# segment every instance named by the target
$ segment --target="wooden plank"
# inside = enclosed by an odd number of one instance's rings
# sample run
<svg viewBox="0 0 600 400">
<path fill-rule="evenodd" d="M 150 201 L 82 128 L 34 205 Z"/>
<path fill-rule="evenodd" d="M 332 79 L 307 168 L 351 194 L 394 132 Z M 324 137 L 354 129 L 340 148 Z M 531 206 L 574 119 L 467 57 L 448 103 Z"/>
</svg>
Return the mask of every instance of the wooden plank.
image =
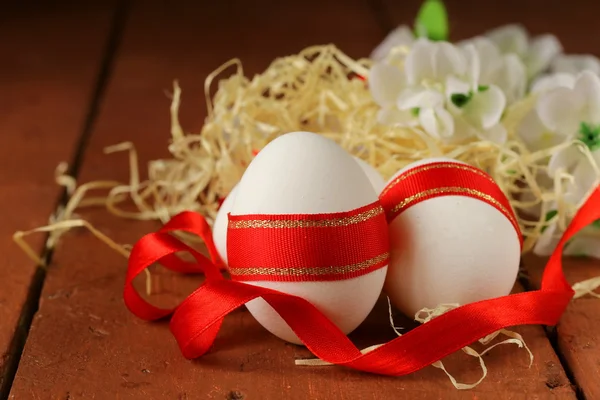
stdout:
<svg viewBox="0 0 600 400">
<path fill-rule="evenodd" d="M 53 181 L 53 172 L 59 161 L 72 161 L 89 108 L 111 22 L 112 2 L 86 8 L 54 2 L 26 8 L 22 3 L 13 2 L 3 5 L 0 15 L 0 52 L 3 56 L 0 71 L 0 206 L 4 214 L 0 226 L 0 252 L 2 259 L 0 286 L 0 397 L 11 379 L 28 327 L 27 314 L 33 312 L 26 307 L 36 307 L 37 299 L 34 295 L 30 304 L 26 301 L 32 282 L 38 286 L 41 282 L 35 274 L 36 267 L 13 242 L 11 237 L 14 232 L 44 225 L 55 209 L 62 191 Z M 41 253 L 44 243 L 44 235 L 39 235 L 31 240 L 34 248 Z"/>
<path fill-rule="evenodd" d="M 256 323 L 248 312 L 242 309 L 227 318 L 213 351 L 198 361 L 187 361 L 182 357 L 165 323 L 144 323 L 133 316 L 124 308 L 121 297 L 126 262 L 86 233 L 66 234 L 58 248 L 42 294 L 40 311 L 36 316 L 11 395 L 15 398 L 108 398 L 323 399 L 419 398 L 484 398 L 489 399 L 574 398 L 574 393 L 542 330 L 538 327 L 518 327 L 537 358 L 530 370 L 526 354 L 510 348 L 499 348 L 486 358 L 491 376 L 471 392 L 456 391 L 442 372 L 432 367 L 403 378 L 378 377 L 336 367 L 307 368 L 294 366 L 293 358 L 309 356 L 305 349 L 287 344 L 269 334 Z M 127 159 L 103 156 L 102 147 L 130 139 L 138 146 L 142 161 L 165 156 L 169 129 L 168 100 L 162 92 L 170 89 L 172 79 L 178 78 L 184 91 L 182 121 L 186 129 L 197 131 L 203 121 L 202 90 L 204 77 L 221 63 L 234 56 L 240 57 L 248 74 L 259 72 L 275 57 L 296 52 L 308 45 L 333 42 L 352 56 L 367 55 L 383 36 L 367 3 L 359 0 L 341 2 L 340 1 L 266 2 L 249 6 L 240 1 L 220 2 L 209 6 L 189 3 L 138 2 L 132 10 L 121 51 L 83 166 L 81 180 L 100 179 L 127 179 Z M 109 218 L 103 210 L 91 210 L 82 214 L 103 231 L 122 243 L 131 243 L 158 225 Z M 369 319 L 352 335 L 361 346 L 390 339 L 393 334 L 387 324 L 386 305 L 381 302 Z M 460 380 L 472 382 L 479 378 L 478 362 L 459 353 L 448 358 L 448 367 L 455 371 Z M 161 279 L 163 290 L 172 299 L 190 291 L 197 283 L 196 279 L 165 274 Z"/>
<path fill-rule="evenodd" d="M 575 382 L 587 399 L 593 399 L 600 398 L 600 345 L 600 300 L 590 296 L 586 296 L 573 300 L 567 309 L 555 331 L 553 331 L 559 351 L 567 364 L 570 371 L 574 377 Z M 582 258 L 565 258 L 563 262 L 566 278 L 572 284 L 600 275 L 600 264 L 598 260 Z M 528 271 L 530 280 L 533 287 L 539 287 L 544 267 L 548 260 L 530 254 L 524 261 Z"/>
</svg>

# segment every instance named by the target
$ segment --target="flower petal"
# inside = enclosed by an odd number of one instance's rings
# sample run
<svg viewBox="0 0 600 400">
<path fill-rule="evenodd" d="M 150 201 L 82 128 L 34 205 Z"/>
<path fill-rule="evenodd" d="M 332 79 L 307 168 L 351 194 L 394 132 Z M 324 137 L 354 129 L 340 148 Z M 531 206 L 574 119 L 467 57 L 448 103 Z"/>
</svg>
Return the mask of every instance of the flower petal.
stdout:
<svg viewBox="0 0 600 400">
<path fill-rule="evenodd" d="M 565 247 L 563 254 L 569 256 L 578 256 L 583 255 L 600 259 L 600 237 L 596 236 L 575 236 Z"/>
<path fill-rule="evenodd" d="M 558 170 L 562 169 L 566 171 L 571 171 L 577 164 L 581 159 L 583 155 L 577 146 L 573 145 L 556 152 L 551 156 L 548 165 L 548 175 L 553 178 L 558 171 Z"/>
<path fill-rule="evenodd" d="M 474 94 L 472 100 L 465 106 L 465 113 L 469 115 L 469 120 L 473 121 L 477 121 L 477 125 L 486 130 L 490 129 L 499 122 L 506 105 L 506 99 L 502 91 L 497 86 L 491 85 L 484 91 L 480 91 Z"/>
<path fill-rule="evenodd" d="M 577 74 L 585 70 L 589 70 L 596 74 L 600 74 L 600 59 L 590 54 L 580 54 L 568 55 L 560 54 L 551 62 L 551 69 L 553 72 L 560 73 Z"/>
<path fill-rule="evenodd" d="M 467 64 L 466 78 L 467 78 L 470 85 L 474 90 L 476 89 L 480 78 L 480 70 L 481 68 L 479 55 L 474 45 L 470 44 L 472 45 L 467 45 L 464 49 L 464 53 Z"/>
<path fill-rule="evenodd" d="M 554 57 L 562 52 L 562 46 L 559 40 L 554 35 L 546 34 L 537 37 L 531 41 L 525 61 L 527 68 L 528 78 L 534 78 L 541 72 L 547 69 Z"/>
<path fill-rule="evenodd" d="M 429 108 L 421 109 L 419 116 L 419 120 L 424 130 L 433 137 L 440 138 L 447 138 L 451 137 L 454 131 L 454 122 L 452 116 L 444 109 L 440 107 L 434 108 Z"/>
<path fill-rule="evenodd" d="M 410 110 L 416 108 L 432 108 L 437 106 L 443 104 L 443 97 L 441 93 L 431 89 L 411 88 L 407 88 L 400 93 L 397 100 L 397 107 L 401 110 Z"/>
<path fill-rule="evenodd" d="M 535 110 L 531 110 L 523 119 L 517 129 L 517 133 L 531 152 L 548 148 L 558 144 L 565 140 L 565 138 L 550 131 L 544 126 Z"/>
<path fill-rule="evenodd" d="M 415 41 L 405 61 L 405 72 L 408 83 L 412 85 L 419 83 L 424 79 L 430 79 L 434 77 L 433 56 L 433 48 L 434 44 L 426 39 L 420 38 Z"/>
<path fill-rule="evenodd" d="M 419 117 L 420 124 L 427 133 L 437 138 L 440 138 L 435 112 L 432 108 L 428 108 L 420 110 Z"/>
<path fill-rule="evenodd" d="M 385 63 L 378 63 L 373 65 L 369 72 L 368 83 L 371 94 L 376 102 L 381 106 L 386 106 L 395 103 L 398 96 L 405 85 L 405 81 L 404 76 L 401 70 L 394 66 L 389 65 Z"/>
<path fill-rule="evenodd" d="M 572 89 L 559 87 L 541 95 L 536 105 L 536 109 L 543 124 L 551 130 L 556 132 L 564 136 L 570 136 L 575 134 L 579 128 L 580 122 L 578 108 L 578 100 Z"/>
<path fill-rule="evenodd" d="M 479 36 L 463 42 L 459 45 L 466 49 L 468 45 L 474 46 L 478 59 L 479 69 L 478 76 L 478 83 L 480 84 L 487 85 L 495 83 L 494 78 L 495 72 L 498 67 L 498 62 L 501 57 L 500 51 L 496 45 L 489 38 L 481 36 Z"/>
<path fill-rule="evenodd" d="M 486 36 L 492 40 L 498 47 L 502 53 L 513 53 L 524 57 L 528 47 L 528 35 L 525 29 L 522 25 L 514 24 L 509 24 L 494 29 L 487 32 Z"/>
<path fill-rule="evenodd" d="M 568 73 L 556 73 L 544 75 L 538 78 L 532 83 L 531 90 L 532 93 L 541 93 L 546 92 L 559 87 L 573 88 L 576 80 L 576 76 L 572 74 Z"/>
<path fill-rule="evenodd" d="M 493 84 L 499 87 L 504 93 L 509 104 L 523 97 L 525 93 L 527 81 L 525 66 L 519 57 L 515 54 L 508 54 L 502 55 L 499 49 L 489 38 L 483 37 L 477 37 L 463 43 L 464 48 L 469 44 L 475 47 L 478 56 L 479 72 L 479 78 L 477 83 L 480 85 L 489 85 Z"/>
<path fill-rule="evenodd" d="M 389 33 L 384 39 L 371 53 L 370 58 L 375 61 L 383 60 L 390 52 L 392 48 L 400 46 L 410 46 L 414 40 L 414 36 L 411 29 L 405 25 L 400 25 Z"/>
<path fill-rule="evenodd" d="M 435 110 L 440 128 L 440 135 L 445 138 L 451 137 L 454 133 L 454 118 L 447 110 L 440 106 L 435 108 Z"/>
<path fill-rule="evenodd" d="M 471 90 L 471 85 L 468 83 L 455 77 L 455 76 L 451 75 L 446 78 L 445 87 L 446 92 L 445 93 L 447 99 L 449 99 L 452 94 L 468 94 Z"/>
<path fill-rule="evenodd" d="M 595 74 L 590 71 L 584 71 L 578 76 L 573 90 L 577 98 L 577 103 L 582 108 L 580 114 L 577 116 L 581 117 L 579 122 L 584 122 L 596 124 L 600 123 L 600 78 Z"/>
<path fill-rule="evenodd" d="M 580 154 L 580 161 L 575 166 L 572 173 L 573 177 L 573 181 L 569 186 L 567 196 L 565 196 L 565 200 L 573 204 L 579 205 L 592 188 L 596 186 L 598 182 L 598 177 L 593 167 L 588 159 L 582 154 Z"/>
<path fill-rule="evenodd" d="M 466 74 L 468 65 L 467 63 L 467 59 L 462 51 L 456 46 L 447 42 L 436 42 L 432 56 L 434 73 L 434 76 L 437 80 L 442 81 L 449 75 L 453 75 L 462 76 Z"/>
<path fill-rule="evenodd" d="M 509 54 L 503 56 L 496 74 L 497 75 L 493 82 L 504 92 L 508 105 L 522 98 L 525 94 L 527 83 L 527 78 L 525 65 L 522 62 L 515 54 Z"/>
</svg>

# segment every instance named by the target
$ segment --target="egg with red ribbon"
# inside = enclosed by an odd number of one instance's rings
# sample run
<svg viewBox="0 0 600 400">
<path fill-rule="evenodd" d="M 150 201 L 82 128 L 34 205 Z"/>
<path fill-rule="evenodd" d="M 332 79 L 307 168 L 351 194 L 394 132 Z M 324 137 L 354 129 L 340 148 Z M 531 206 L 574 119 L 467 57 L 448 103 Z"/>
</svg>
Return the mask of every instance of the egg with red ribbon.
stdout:
<svg viewBox="0 0 600 400">
<path fill-rule="evenodd" d="M 384 212 L 376 192 L 362 168 L 351 155 L 330 139 L 310 132 L 292 132 L 274 139 L 253 159 L 238 184 L 228 218 L 227 237 L 228 270 L 233 280 L 267 288 L 301 297 L 313 304 L 346 334 L 354 330 L 368 315 L 379 297 L 386 275 L 389 253 L 389 237 Z M 278 337 L 293 343 L 302 343 L 287 323 L 261 298 L 247 302 L 246 307 L 260 324 Z"/>
<path fill-rule="evenodd" d="M 225 265 L 227 264 L 227 231 L 228 215 L 231 210 L 233 204 L 233 200 L 237 193 L 237 185 L 235 185 L 218 209 L 213 225 L 212 233 L 214 242 L 218 253 Z M 357 157 L 353 157 L 368 178 L 376 193 L 379 194 L 385 185 L 385 181 L 379 172 L 367 162 Z"/>
<path fill-rule="evenodd" d="M 520 261 L 522 238 L 516 217 L 507 198 L 493 179 L 482 170 L 458 161 L 446 158 L 434 158 L 412 163 L 398 172 L 389 180 L 380 197 L 389 224 L 390 246 L 390 262 L 384 290 L 394 305 L 411 318 L 423 308 L 434 308 L 442 304 L 466 304 L 509 294 L 515 284 Z"/>
</svg>

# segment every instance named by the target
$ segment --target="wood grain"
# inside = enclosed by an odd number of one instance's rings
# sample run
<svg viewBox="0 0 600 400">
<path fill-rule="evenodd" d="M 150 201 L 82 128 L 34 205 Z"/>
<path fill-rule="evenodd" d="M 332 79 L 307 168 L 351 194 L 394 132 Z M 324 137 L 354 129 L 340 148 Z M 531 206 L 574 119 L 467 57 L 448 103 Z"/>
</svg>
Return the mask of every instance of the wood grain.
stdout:
<svg viewBox="0 0 600 400">
<path fill-rule="evenodd" d="M 600 398 L 600 345 L 600 301 L 590 296 L 586 296 L 572 301 L 568 307 L 559 324 L 553 332 L 560 353 L 564 359 L 574 377 L 575 382 L 587 399 L 593 399 Z M 581 258 L 566 258 L 563 263 L 566 278 L 572 284 L 600 275 L 600 264 L 597 260 Z M 529 255 L 524 261 L 530 276 L 532 286 L 536 288 L 540 286 L 543 270 L 547 259 Z"/>
<path fill-rule="evenodd" d="M 442 372 L 431 367 L 401 379 L 372 376 L 337 367 L 295 367 L 293 358 L 310 356 L 304 348 L 287 344 L 269 334 L 242 308 L 227 318 L 213 350 L 200 360 L 186 361 L 181 355 L 165 323 L 144 323 L 133 316 L 123 307 L 122 293 L 126 260 L 108 250 L 85 231 L 68 233 L 57 248 L 42 295 L 40 310 L 36 316 L 11 393 L 12 398 L 42 398 L 307 399 L 379 399 L 383 398 L 448 399 L 474 398 L 497 399 L 572 399 L 576 397 L 541 327 L 518 327 L 537 358 L 529 370 L 527 353 L 504 346 L 486 356 L 490 377 L 473 391 L 456 391 Z M 366 56 L 383 37 L 384 31 L 370 5 L 361 0 L 285 2 L 266 1 L 251 3 L 229 0 L 207 5 L 199 3 L 141 1 L 134 4 L 123 39 L 121 50 L 81 171 L 81 181 L 104 178 L 127 180 L 127 159 L 123 156 L 103 156 L 102 148 L 128 139 L 138 145 L 142 166 L 147 160 L 167 156 L 169 133 L 169 100 L 162 91 L 170 90 L 172 80 L 178 78 L 183 89 L 182 123 L 187 130 L 198 131 L 204 118 L 202 86 L 205 75 L 233 56 L 241 58 L 247 75 L 259 72 L 275 57 L 297 52 L 307 45 L 334 43 L 353 57 Z M 131 243 L 158 226 L 154 223 L 130 221 L 109 217 L 103 209 L 83 212 L 83 216 L 120 243 Z M 387 324 L 385 303 L 380 303 L 368 320 L 352 336 L 362 347 L 386 340 L 394 336 Z M 194 289 L 198 279 L 161 273 L 162 298 L 173 300 Z M 473 382 L 480 376 L 477 361 L 455 353 L 446 363 L 461 381 Z"/>
<path fill-rule="evenodd" d="M 45 224 L 57 205 L 62 189 L 53 182 L 54 169 L 60 161 L 71 161 L 87 115 L 112 17 L 111 2 L 106 2 L 100 7 L 66 7 L 59 4 L 29 4 L 5 4 L 0 15 L 0 53 L 2 57 L 0 68 L 0 193 L 0 206 L 3 216 L 0 226 L 0 269 L 3 277 L 0 281 L 0 393 L 4 388 L 4 382 L 12 372 L 6 370 L 19 350 L 18 341 L 23 339 L 27 328 L 19 318 L 25 305 L 29 290 L 35 275 L 36 267 L 11 240 L 14 231 L 30 229 Z M 45 236 L 39 235 L 31 240 L 35 249 L 41 253 Z"/>
</svg>

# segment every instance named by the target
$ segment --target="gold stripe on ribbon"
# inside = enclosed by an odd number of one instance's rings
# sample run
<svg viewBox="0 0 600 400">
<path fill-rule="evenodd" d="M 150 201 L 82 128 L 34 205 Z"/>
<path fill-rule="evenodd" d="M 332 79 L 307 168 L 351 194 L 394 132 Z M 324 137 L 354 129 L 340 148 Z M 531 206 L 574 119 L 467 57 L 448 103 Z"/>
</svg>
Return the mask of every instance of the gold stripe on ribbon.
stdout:
<svg viewBox="0 0 600 400">
<path fill-rule="evenodd" d="M 358 214 L 345 217 L 336 218 L 321 220 L 236 220 L 229 221 L 229 229 L 262 228 L 310 228 L 333 227 L 347 226 L 366 221 L 384 213 L 383 206 L 379 205 L 371 209 Z"/>
<path fill-rule="evenodd" d="M 495 184 L 496 183 L 489 175 L 482 171 L 476 168 L 469 165 L 465 165 L 451 162 L 446 162 L 442 164 L 429 164 L 411 169 L 402 174 L 396 178 L 386 186 L 382 193 L 380 194 L 380 198 L 384 196 L 390 189 L 403 180 L 409 177 L 419 173 L 433 169 L 446 168 L 450 168 L 462 170 L 474 173 L 487 179 Z"/>
<path fill-rule="evenodd" d="M 332 275 L 338 275 L 352 273 L 370 268 L 382 262 L 386 261 L 389 257 L 389 251 L 365 261 L 351 265 L 339 266 L 334 266 L 307 268 L 276 268 L 272 267 L 266 268 L 257 267 L 239 268 L 230 268 L 229 270 L 232 276 L 294 276 L 298 277 Z"/>
<path fill-rule="evenodd" d="M 519 226 L 512 213 L 503 205 L 493 197 L 480 191 L 474 189 L 459 187 L 443 187 L 441 188 L 428 189 L 406 198 L 390 210 L 392 214 L 398 213 L 412 203 L 418 200 L 431 195 L 444 194 L 454 194 L 465 193 L 491 203 L 499 209 L 511 222 L 517 229 Z"/>
</svg>

